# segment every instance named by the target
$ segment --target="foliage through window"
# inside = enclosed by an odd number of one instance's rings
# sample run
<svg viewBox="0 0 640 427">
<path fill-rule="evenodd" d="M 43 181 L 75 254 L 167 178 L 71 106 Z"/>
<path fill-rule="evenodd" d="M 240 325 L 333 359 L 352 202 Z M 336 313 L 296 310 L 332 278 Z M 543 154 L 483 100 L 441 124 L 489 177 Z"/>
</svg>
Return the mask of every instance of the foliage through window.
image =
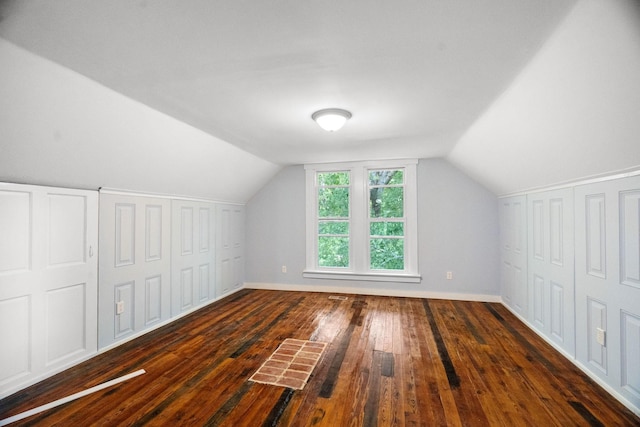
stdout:
<svg viewBox="0 0 640 427">
<path fill-rule="evenodd" d="M 376 270 L 384 269 L 395 270 L 404 270 L 404 175 L 403 170 L 397 169 L 395 170 L 379 170 L 369 171 L 368 189 L 369 201 L 369 252 L 370 268 Z"/>
<path fill-rule="evenodd" d="M 350 223 L 349 210 L 350 177 L 349 172 L 332 172 L 328 173 L 318 173 L 317 177 L 318 185 L 317 189 L 318 211 L 318 265 L 322 267 L 349 267 L 349 228 Z"/>
</svg>

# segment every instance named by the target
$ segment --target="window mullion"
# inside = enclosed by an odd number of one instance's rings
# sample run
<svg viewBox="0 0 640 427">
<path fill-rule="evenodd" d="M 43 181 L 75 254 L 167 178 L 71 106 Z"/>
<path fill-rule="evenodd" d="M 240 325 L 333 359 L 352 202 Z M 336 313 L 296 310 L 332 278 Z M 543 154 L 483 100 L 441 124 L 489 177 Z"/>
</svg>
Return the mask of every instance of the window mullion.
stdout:
<svg viewBox="0 0 640 427">
<path fill-rule="evenodd" d="M 417 225 L 417 179 L 416 166 L 406 168 L 405 185 L 404 211 L 405 233 L 405 269 L 410 272 L 418 272 L 418 245 L 417 238 L 418 234 Z"/>
<path fill-rule="evenodd" d="M 367 219 L 365 215 L 367 212 L 366 204 L 367 204 L 366 190 L 367 182 L 365 178 L 365 168 L 361 167 L 353 167 L 352 172 L 353 181 L 352 186 L 353 197 L 351 206 L 352 224 L 352 240 L 351 242 L 353 267 L 354 271 L 364 271 L 368 270 L 368 265 L 367 261 L 368 253 L 366 249 L 367 245 L 367 235 L 366 231 L 367 223 Z"/>
</svg>

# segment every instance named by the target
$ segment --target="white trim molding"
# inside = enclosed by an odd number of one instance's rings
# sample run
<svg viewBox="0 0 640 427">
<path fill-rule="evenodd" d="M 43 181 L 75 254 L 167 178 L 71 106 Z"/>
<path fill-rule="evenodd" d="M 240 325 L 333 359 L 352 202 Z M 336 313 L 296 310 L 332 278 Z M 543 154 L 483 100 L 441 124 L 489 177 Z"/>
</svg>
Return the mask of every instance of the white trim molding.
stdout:
<svg viewBox="0 0 640 427">
<path fill-rule="evenodd" d="M 581 185 L 585 185 L 625 178 L 640 175 L 640 165 L 630 168 L 593 175 L 563 182 L 536 187 L 531 188 L 509 193 L 498 195 L 498 198 L 505 198 L 524 195 L 541 192 L 575 187 Z"/>
<path fill-rule="evenodd" d="M 243 284 L 245 289 L 253 289 L 283 291 L 314 292 L 341 294 L 371 295 L 378 296 L 403 297 L 430 299 L 483 302 L 500 303 L 502 298 L 498 295 L 449 293 L 419 290 L 410 290 L 392 289 L 386 288 L 382 289 L 365 287 L 349 286 L 335 286 L 292 284 L 269 283 L 257 282 L 247 282 Z"/>
<path fill-rule="evenodd" d="M 386 273 L 382 274 L 370 273 L 363 273 L 359 274 L 347 272 L 335 271 L 323 271 L 305 270 L 303 273 L 303 277 L 317 279 L 342 280 L 369 281 L 390 282 L 413 283 L 421 283 L 421 276 L 418 274 L 400 274 Z"/>
</svg>

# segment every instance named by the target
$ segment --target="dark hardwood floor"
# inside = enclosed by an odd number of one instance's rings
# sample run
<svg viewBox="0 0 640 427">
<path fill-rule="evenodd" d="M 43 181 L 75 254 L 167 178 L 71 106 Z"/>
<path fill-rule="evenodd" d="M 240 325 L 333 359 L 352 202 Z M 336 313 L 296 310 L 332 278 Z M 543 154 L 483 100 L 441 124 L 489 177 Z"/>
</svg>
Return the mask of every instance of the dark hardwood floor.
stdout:
<svg viewBox="0 0 640 427">
<path fill-rule="evenodd" d="M 556 426 L 640 425 L 640 420 L 521 323 L 501 304 L 350 295 L 346 301 L 328 299 L 329 294 L 244 290 L 162 328 L 149 333 L 0 401 L 0 420 L 143 368 L 146 374 L 15 423 L 19 425 L 66 426 L 104 425 L 275 426 Z M 247 381 L 285 338 L 309 339 L 329 344 L 303 391 Z"/>
</svg>

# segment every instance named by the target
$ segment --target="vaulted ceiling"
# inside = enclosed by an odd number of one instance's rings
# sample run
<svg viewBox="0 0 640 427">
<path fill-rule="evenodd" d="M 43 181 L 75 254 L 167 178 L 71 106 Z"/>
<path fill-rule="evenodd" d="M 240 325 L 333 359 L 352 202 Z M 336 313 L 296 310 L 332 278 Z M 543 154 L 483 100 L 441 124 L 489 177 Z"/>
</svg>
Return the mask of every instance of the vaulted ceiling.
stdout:
<svg viewBox="0 0 640 427">
<path fill-rule="evenodd" d="M 396 0 L 392 1 L 332 0 L 220 1 L 216 0 L 0 0 L 0 38 L 214 137 L 261 159 L 259 177 L 264 180 L 279 165 L 372 159 L 443 157 L 499 195 L 615 171 L 640 167 L 640 78 L 640 2 L 634 0 Z M 60 127 L 48 122 L 37 138 L 30 130 L 43 116 L 30 123 L 15 111 L 8 122 L 16 138 L 30 137 L 32 146 L 43 138 L 62 144 Z M 348 109 L 354 116 L 340 132 L 325 133 L 310 118 L 315 110 L 334 107 Z M 117 144 L 131 144 L 137 135 L 150 134 L 145 146 L 152 146 L 152 132 L 146 132 L 144 122 Z M 202 162 L 191 172 L 187 158 L 175 174 L 202 174 L 207 166 Z M 117 153 L 104 151 L 106 137 L 95 139 L 102 149 L 86 149 L 86 158 Z M 64 116 L 67 138 L 73 139 L 73 116 L 83 107 L 76 102 L 74 113 Z M 17 68 L 6 74 L 28 86 L 32 77 L 21 79 Z M 93 135 L 85 128 L 72 143 L 76 146 Z M 169 164 L 171 155 L 156 154 L 159 167 Z M 40 82 L 51 67 L 36 65 Z M 31 92 L 25 105 L 38 106 L 37 96 Z M 140 181 L 139 189 L 155 188 L 151 181 Z M 111 128 L 110 117 L 94 133 Z M 129 172 L 121 180 L 136 185 Z M 73 165 L 60 164 L 62 174 L 81 161 Z M 6 176 L 22 178 L 18 168 Z M 46 83 L 52 89 L 60 79 L 52 79 Z M 86 88 L 80 81 L 67 87 Z M 112 99 L 104 92 L 95 100 Z M 10 49 L 22 61 L 33 62 Z M 76 177 L 60 183 L 72 185 Z M 37 167 L 25 174 L 38 175 Z M 132 162 L 122 169 L 135 170 Z"/>
<path fill-rule="evenodd" d="M 3 3 L 0 36 L 26 49 L 69 68 L 108 87 L 270 161 L 281 164 L 358 159 L 445 156 L 462 135 L 515 78 L 566 15 L 576 0 L 430 0 L 371 1 L 367 0 L 262 1 L 160 0 L 17 0 Z M 354 116 L 340 133 L 327 134 L 309 119 L 314 110 L 336 106 L 351 111 Z"/>
</svg>

